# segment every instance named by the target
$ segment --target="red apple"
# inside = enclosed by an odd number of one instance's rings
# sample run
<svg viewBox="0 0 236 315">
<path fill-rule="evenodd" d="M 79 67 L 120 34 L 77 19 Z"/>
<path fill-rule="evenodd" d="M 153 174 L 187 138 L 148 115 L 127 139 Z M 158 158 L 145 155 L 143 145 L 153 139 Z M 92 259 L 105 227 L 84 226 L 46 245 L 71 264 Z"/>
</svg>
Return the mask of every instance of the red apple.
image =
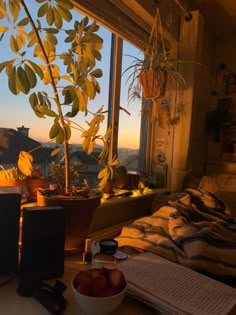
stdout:
<svg viewBox="0 0 236 315">
<path fill-rule="evenodd" d="M 79 284 L 76 288 L 77 291 L 82 294 L 89 296 L 93 296 L 93 290 L 92 292 L 93 286 L 93 280 L 91 279 L 87 281 Z"/>
<path fill-rule="evenodd" d="M 79 284 L 84 283 L 90 280 L 91 278 L 92 280 L 92 276 L 85 270 L 81 271 L 75 276 L 73 283 L 74 283 L 74 287 L 76 288 Z"/>
<path fill-rule="evenodd" d="M 98 277 L 94 279 L 93 278 L 93 283 L 94 287 L 101 288 L 107 288 L 108 286 L 108 281 L 105 276 L 100 276 Z"/>
<path fill-rule="evenodd" d="M 87 271 L 92 278 L 94 279 L 103 275 L 102 269 L 100 268 L 90 268 L 92 269 L 88 269 Z"/>
<path fill-rule="evenodd" d="M 110 271 L 114 269 L 116 269 L 112 266 L 103 266 L 102 269 L 102 274 L 108 279 Z"/>
<path fill-rule="evenodd" d="M 109 276 L 109 280 L 108 278 L 109 284 L 109 286 L 116 289 L 121 290 L 124 288 L 126 283 L 124 275 L 121 271 L 117 269 L 114 269 L 110 271 Z"/>
</svg>

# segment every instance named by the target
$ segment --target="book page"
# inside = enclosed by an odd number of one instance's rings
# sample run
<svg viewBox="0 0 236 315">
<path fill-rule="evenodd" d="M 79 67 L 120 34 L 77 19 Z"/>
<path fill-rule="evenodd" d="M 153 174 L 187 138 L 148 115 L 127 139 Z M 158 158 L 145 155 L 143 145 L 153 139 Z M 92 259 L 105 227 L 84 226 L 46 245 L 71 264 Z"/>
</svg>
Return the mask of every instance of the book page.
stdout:
<svg viewBox="0 0 236 315">
<path fill-rule="evenodd" d="M 136 295 L 146 300 L 151 304 L 158 309 L 158 305 L 167 310 L 167 314 L 178 314 L 225 315 L 229 313 L 232 308 L 236 305 L 236 289 L 205 276 L 190 269 L 169 261 L 151 253 L 146 252 L 135 256 L 126 261 L 120 263 L 116 266 L 125 274 L 128 284 L 128 290 L 131 294 Z"/>
</svg>

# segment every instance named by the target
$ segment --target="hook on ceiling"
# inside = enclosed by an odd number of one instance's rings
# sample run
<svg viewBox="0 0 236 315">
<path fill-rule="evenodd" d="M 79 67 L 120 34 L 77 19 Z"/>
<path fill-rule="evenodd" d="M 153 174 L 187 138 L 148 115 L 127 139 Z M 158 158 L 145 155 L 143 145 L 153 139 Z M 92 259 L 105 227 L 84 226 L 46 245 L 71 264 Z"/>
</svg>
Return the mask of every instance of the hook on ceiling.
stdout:
<svg viewBox="0 0 236 315">
<path fill-rule="evenodd" d="M 186 9 L 185 8 L 181 3 L 179 0 L 174 0 L 175 2 L 178 6 L 185 14 L 185 20 L 186 22 L 190 22 L 191 21 L 193 17 L 191 12 L 190 12 Z M 155 0 L 155 2 L 156 8 L 161 2 L 161 0 Z"/>
<path fill-rule="evenodd" d="M 186 22 L 190 22 L 192 20 L 192 16 L 191 12 L 190 12 L 183 6 L 179 0 L 175 0 L 175 2 L 179 7 L 185 14 L 185 20 Z"/>
<path fill-rule="evenodd" d="M 156 6 L 160 4 L 161 2 L 161 0 L 155 0 L 155 4 Z"/>
<path fill-rule="evenodd" d="M 192 16 L 191 12 L 190 12 L 183 6 L 179 0 L 174 0 L 175 2 L 178 6 L 185 14 L 185 20 L 186 22 L 190 22 L 192 20 Z M 155 0 L 155 2 L 156 8 L 159 4 L 160 6 L 161 1 L 162 0 Z"/>
</svg>

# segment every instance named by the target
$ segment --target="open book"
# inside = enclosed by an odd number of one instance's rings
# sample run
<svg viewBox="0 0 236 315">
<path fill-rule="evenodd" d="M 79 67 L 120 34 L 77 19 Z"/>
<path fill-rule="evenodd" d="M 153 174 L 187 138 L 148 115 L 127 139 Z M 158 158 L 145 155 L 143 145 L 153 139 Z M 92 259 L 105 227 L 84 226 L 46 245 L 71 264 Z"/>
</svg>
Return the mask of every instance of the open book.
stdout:
<svg viewBox="0 0 236 315">
<path fill-rule="evenodd" d="M 236 314 L 236 289 L 196 272 L 190 269 L 169 261 L 149 252 L 136 255 L 125 261 L 119 263 L 117 266 L 125 275 L 128 283 L 128 293 L 132 296 L 142 301 L 158 310 L 161 314 L 176 315 L 217 315 Z"/>
</svg>

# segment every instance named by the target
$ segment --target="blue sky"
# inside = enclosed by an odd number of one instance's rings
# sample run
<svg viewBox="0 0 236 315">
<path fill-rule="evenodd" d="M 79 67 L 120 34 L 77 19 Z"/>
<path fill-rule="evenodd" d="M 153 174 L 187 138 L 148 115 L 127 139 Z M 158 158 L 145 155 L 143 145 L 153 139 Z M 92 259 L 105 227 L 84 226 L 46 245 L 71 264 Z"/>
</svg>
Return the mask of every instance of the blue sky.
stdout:
<svg viewBox="0 0 236 315">
<path fill-rule="evenodd" d="M 8 89 L 7 77 L 3 71 L 0 75 L 0 109 L 1 113 L 0 118 L 0 127 L 12 128 L 15 129 L 23 125 L 26 127 L 30 128 L 30 136 L 36 140 L 45 142 L 49 140 L 48 134 L 52 122 L 48 119 L 40 119 L 36 117 L 30 106 L 28 99 L 29 95 L 21 94 L 16 96 L 9 92 Z M 131 114 L 130 116 L 122 112 L 121 114 L 119 126 L 120 132 L 119 147 L 138 148 L 139 144 L 140 112 L 140 104 L 136 104 L 130 103 L 128 106 L 127 95 L 127 86 L 125 86 L 125 76 L 122 81 L 122 92 L 120 105 L 128 110 Z M 103 71 L 103 76 L 99 81 L 101 92 L 89 105 L 94 111 L 104 105 L 104 108 L 107 108 L 109 82 L 110 60 L 110 49 L 111 33 L 105 29 L 101 27 L 98 34 L 104 39 L 104 45 L 102 51 L 102 60 L 98 65 Z M 11 53 L 7 46 L 6 42 L 0 42 L 0 62 L 11 59 L 10 55 Z M 138 55 L 140 53 L 127 42 L 124 42 L 124 54 Z M 79 133 L 73 133 L 71 143 L 80 143 Z M 124 62 L 123 69 L 125 69 L 131 62 L 130 58 L 124 56 Z M 78 12 L 74 12 L 73 16 L 80 21 L 82 17 Z M 31 9 L 35 9 L 32 1 L 28 0 Z M 106 125 L 106 121 L 103 125 L 105 132 Z M 80 117 L 84 117 L 82 112 Z"/>
</svg>

